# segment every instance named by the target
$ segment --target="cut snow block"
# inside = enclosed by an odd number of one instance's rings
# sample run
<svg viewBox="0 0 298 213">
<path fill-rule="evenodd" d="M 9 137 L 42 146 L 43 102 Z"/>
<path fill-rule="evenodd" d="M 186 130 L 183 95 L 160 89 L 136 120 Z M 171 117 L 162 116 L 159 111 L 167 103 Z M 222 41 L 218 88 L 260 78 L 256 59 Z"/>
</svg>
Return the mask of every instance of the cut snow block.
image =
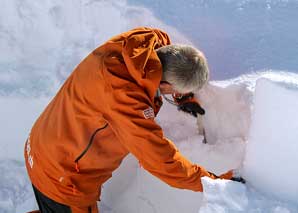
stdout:
<svg viewBox="0 0 298 213">
<path fill-rule="evenodd" d="M 248 135 L 248 131 L 250 122 L 251 112 L 250 106 L 251 106 L 252 93 L 247 87 L 247 85 L 239 83 L 238 84 L 234 83 L 228 82 L 229 85 L 222 85 L 218 83 L 210 83 L 198 92 L 198 98 L 201 102 L 203 107 L 206 111 L 206 113 L 202 118 L 207 140 L 209 144 L 215 144 L 219 141 L 226 141 L 228 142 L 234 139 L 246 140 Z"/>
<path fill-rule="evenodd" d="M 298 86 L 294 83 L 276 82 L 266 79 L 258 79 L 255 92 L 255 103 L 248 143 L 243 168 L 243 175 L 249 184 L 253 185 L 256 189 L 263 192 L 268 195 L 272 195 L 282 200 L 289 201 L 298 202 L 298 115 Z"/>
<path fill-rule="evenodd" d="M 228 180 L 223 180 L 219 179 L 213 180 L 207 177 L 203 177 L 202 182 L 204 190 L 204 202 L 202 206 L 199 211 L 199 213 L 223 213 L 240 212 L 244 212 L 247 208 L 248 203 L 248 199 L 245 185 L 241 183 Z"/>
</svg>

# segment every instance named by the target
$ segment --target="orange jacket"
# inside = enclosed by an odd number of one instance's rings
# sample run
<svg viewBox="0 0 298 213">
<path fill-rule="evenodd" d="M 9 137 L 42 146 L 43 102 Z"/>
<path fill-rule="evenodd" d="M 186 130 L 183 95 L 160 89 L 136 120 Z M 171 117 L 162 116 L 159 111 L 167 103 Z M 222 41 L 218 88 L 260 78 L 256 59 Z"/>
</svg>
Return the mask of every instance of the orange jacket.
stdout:
<svg viewBox="0 0 298 213">
<path fill-rule="evenodd" d="M 173 143 L 164 137 L 161 127 L 155 123 L 154 118 L 159 108 L 155 103 L 155 97 L 162 75 L 162 66 L 154 49 L 170 44 L 169 36 L 160 30 L 147 28 L 138 28 L 114 37 L 96 49 L 79 64 L 66 81 L 58 93 L 40 116 L 34 125 L 25 146 L 26 165 L 31 180 L 34 186 L 47 196 L 58 202 L 72 206 L 90 206 L 99 198 L 101 185 L 112 176 L 112 172 L 118 167 L 123 159 L 128 153 L 132 153 L 146 170 L 170 185 L 179 188 L 202 191 L 200 177 L 211 175 L 202 168 L 193 164 L 181 155 Z"/>
</svg>

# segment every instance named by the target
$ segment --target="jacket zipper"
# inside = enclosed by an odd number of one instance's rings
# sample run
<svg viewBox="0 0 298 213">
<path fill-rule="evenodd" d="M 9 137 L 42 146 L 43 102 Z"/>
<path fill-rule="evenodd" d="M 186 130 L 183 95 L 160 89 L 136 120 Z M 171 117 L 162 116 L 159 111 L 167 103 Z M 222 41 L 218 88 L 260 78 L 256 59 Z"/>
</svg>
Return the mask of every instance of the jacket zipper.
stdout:
<svg viewBox="0 0 298 213">
<path fill-rule="evenodd" d="M 100 131 L 104 129 L 109 125 L 107 123 L 106 125 L 102 127 L 95 130 L 93 134 L 92 134 L 88 144 L 81 154 L 76 158 L 74 162 L 75 162 L 75 167 L 77 172 L 79 172 L 79 169 L 78 162 L 87 152 L 91 146 L 93 142 L 95 135 Z"/>
</svg>

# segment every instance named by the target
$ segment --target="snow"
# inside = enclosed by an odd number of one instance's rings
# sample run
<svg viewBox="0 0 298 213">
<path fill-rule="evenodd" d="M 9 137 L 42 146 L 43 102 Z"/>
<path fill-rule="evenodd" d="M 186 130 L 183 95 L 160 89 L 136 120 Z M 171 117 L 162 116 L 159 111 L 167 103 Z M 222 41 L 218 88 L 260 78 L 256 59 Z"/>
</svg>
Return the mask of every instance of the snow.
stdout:
<svg viewBox="0 0 298 213">
<path fill-rule="evenodd" d="M 59 86 L 78 62 L 82 59 L 92 50 L 110 37 L 121 32 L 137 26 L 144 25 L 158 27 L 168 32 L 173 42 L 184 43 L 192 43 L 203 50 L 207 57 L 212 71 L 211 75 L 212 79 L 225 79 L 235 77 L 248 72 L 264 69 L 286 70 L 297 72 L 298 63 L 296 59 L 298 42 L 297 35 L 298 31 L 297 18 L 297 0 L 220 0 L 206 1 L 188 0 L 188 4 L 183 4 L 179 1 L 159 0 L 128 1 L 122 0 L 101 1 L 97 0 L 66 0 L 62 1 L 54 0 L 33 1 L 29 0 L 3 0 L 1 5 L 0 12 L 0 95 L 24 95 L 28 96 L 53 95 Z"/>
<path fill-rule="evenodd" d="M 257 191 L 249 185 L 244 185 L 240 183 L 230 181 L 220 180 L 212 180 L 208 178 L 204 177 L 202 181 L 205 190 L 204 193 L 204 199 L 201 207 L 198 213 L 245 213 L 287 213 L 294 213 L 298 212 L 297 203 L 295 204 L 274 199 L 269 196 L 265 196 L 261 193 Z"/>
<path fill-rule="evenodd" d="M 214 128 L 211 132 L 209 138 L 223 137 L 208 144 L 202 144 L 203 137 L 197 133 L 194 120 L 190 116 L 186 116 L 182 113 L 177 113 L 175 107 L 166 103 L 158 117 L 158 121 L 163 128 L 167 137 L 174 140 L 180 151 L 191 160 L 207 168 L 211 171 L 220 174 L 232 168 L 241 168 L 243 161 L 251 163 L 253 170 L 262 169 L 263 180 L 270 180 L 265 172 L 274 171 L 275 165 L 280 165 L 279 158 L 275 158 L 277 162 L 271 163 L 274 157 L 268 158 L 268 164 L 264 167 L 260 164 L 264 159 L 255 159 L 258 150 L 262 153 L 264 149 L 260 149 L 260 145 L 253 147 L 249 157 L 246 147 L 250 145 L 251 135 L 262 133 L 262 129 L 250 127 L 252 121 L 250 117 L 254 118 L 259 104 L 255 103 L 255 94 L 264 89 L 258 87 L 260 81 L 278 81 L 292 90 L 298 79 L 298 75 L 282 72 L 263 72 L 250 75 L 245 75 L 238 78 L 225 81 L 210 82 L 210 84 L 197 94 L 208 113 L 204 119 L 204 123 L 210 124 L 209 129 L 214 124 L 225 128 L 225 136 L 220 128 Z M 227 213 L 245 212 L 252 213 L 257 212 L 282 213 L 287 212 L 294 213 L 298 211 L 298 202 L 285 200 L 286 196 L 277 198 L 270 195 L 272 189 L 261 190 L 259 178 L 252 179 L 246 176 L 248 183 L 244 185 L 236 182 L 203 178 L 204 194 L 174 189 L 158 180 L 139 167 L 137 162 L 130 156 L 114 174 L 112 179 L 104 185 L 101 205 L 109 206 L 109 212 L 140 212 L 144 213 L 159 212 L 179 212 L 187 210 L 187 212 L 212 213 L 212 212 Z M 276 97 L 279 89 L 264 90 L 264 94 L 270 97 Z M 265 103 L 269 99 L 262 99 L 260 108 L 264 109 L 262 104 L 269 107 L 272 102 Z M 224 114 L 229 112 L 231 107 L 236 110 L 234 115 L 230 115 L 230 119 Z M 274 153 L 275 148 L 270 148 L 266 145 L 268 152 Z M 281 92 L 279 103 L 285 105 L 281 96 L 285 93 Z M 224 97 L 229 100 L 228 104 L 222 105 Z M 292 169 L 296 171 L 296 164 L 291 163 Z M 291 162 L 295 162 L 296 157 L 291 155 Z M 278 180 L 274 180 L 273 184 L 280 183 L 280 175 Z M 243 118 L 248 124 L 242 126 Z M 263 123 L 269 122 L 263 118 Z M 123 183 L 123 179 L 130 181 Z M 291 95 L 290 100 L 296 97 Z M 274 131 L 277 135 L 279 131 Z M 293 187 L 290 184 L 286 186 Z M 206 130 L 208 132 L 208 125 Z"/>
<path fill-rule="evenodd" d="M 297 72 L 298 63 L 297 59 L 298 51 L 298 39 L 297 35 L 298 31 L 298 27 L 297 23 L 298 17 L 298 4 L 297 0 L 187 0 L 185 4 L 180 1 L 166 0 L 127 0 L 131 3 L 149 8 L 155 15 L 169 25 L 174 26 L 191 40 L 193 44 L 202 49 L 208 58 L 209 64 L 212 71 L 211 75 L 212 79 L 220 80 L 224 80 L 237 77 L 242 74 L 264 69 L 285 70 Z"/>
<path fill-rule="evenodd" d="M 64 0 L 66 1 L 55 0 L 33 1 L 29 0 L 20 1 L 16 0 L 5 0 L 1 6 L 0 11 L 0 65 L 1 69 L 0 82 L 0 95 L 31 96 L 53 95 L 60 85 L 78 63 L 91 51 L 111 37 L 122 32 L 138 26 L 153 26 L 163 29 L 172 35 L 172 40 L 176 42 L 190 43 L 187 38 L 174 28 L 165 24 L 159 20 L 147 9 L 129 5 L 123 0 L 100 1 L 90 0 Z"/>
<path fill-rule="evenodd" d="M 156 120 L 162 127 L 166 136 L 174 141 L 181 152 L 192 161 L 201 165 L 218 175 L 230 169 L 240 168 L 247 181 L 245 185 L 236 182 L 203 178 L 204 193 L 200 193 L 172 188 L 160 181 L 141 168 L 134 156 L 128 156 L 104 186 L 100 204 L 101 213 L 151 213 L 156 212 L 233 213 L 240 212 L 257 213 L 298 213 L 297 157 L 294 153 L 298 150 L 297 137 L 298 120 L 296 116 L 298 88 L 298 74 L 297 53 L 297 9 L 298 5 L 296 0 L 243 0 L 203 1 L 191 0 L 182 5 L 177 1 L 148 1 L 120 0 L 102 1 L 94 0 L 66 1 L 52 0 L 37 1 L 23 0 L 3 0 L 0 10 L 0 159 L 0 213 L 26 212 L 37 208 L 30 183 L 27 176 L 23 160 L 23 146 L 31 126 L 76 64 L 92 50 L 113 35 L 137 26 L 144 25 L 161 28 L 169 33 L 174 42 L 193 44 L 205 51 L 211 70 L 211 82 L 200 91 L 196 91 L 196 96 L 207 111 L 203 119 L 208 144 L 202 144 L 203 137 L 199 133 L 196 119 L 176 110 L 174 106 L 165 102 Z"/>
<path fill-rule="evenodd" d="M 1 139 L 0 160 L 9 159 L 23 161 L 23 145 L 26 139 L 35 120 L 49 102 L 49 98 L 44 97 L 38 98 L 11 97 L 10 97 L 0 97 L 0 103 L 1 109 L 0 113 L 1 121 Z"/>
<path fill-rule="evenodd" d="M 23 162 L 14 160 L 10 160 L 6 159 L 7 160 L 1 160 L 0 165 L 1 176 L 0 181 L 0 212 L 2 213 L 21 212 L 25 210 L 29 210 L 33 208 L 34 203 L 32 199 L 31 200 L 32 194 L 32 188 L 28 179 Z M 31 203 L 27 208 L 26 203 Z"/>
<path fill-rule="evenodd" d="M 296 176 L 295 164 L 297 157 L 293 154 L 297 148 L 292 140 L 297 133 L 291 129 L 297 125 L 296 119 L 292 120 L 297 99 L 298 75 L 281 72 L 264 72 L 223 81 L 212 82 L 196 95 L 202 103 L 208 112 L 203 120 L 206 124 L 206 132 L 210 131 L 209 135 L 210 143 L 202 144 L 203 136 L 199 135 L 195 119 L 181 112 L 177 112 L 175 107 L 165 102 L 157 119 L 163 128 L 166 135 L 176 143 L 180 151 L 191 160 L 202 165 L 211 171 L 219 174 L 229 169 L 240 167 L 245 157 L 244 171 L 248 181 L 246 185 L 229 181 L 203 179 L 204 193 L 197 193 L 190 191 L 171 188 L 145 171 L 132 156 L 127 157 L 118 170 L 114 172 L 113 177 L 103 187 L 102 200 L 99 204 L 103 213 L 134 212 L 150 213 L 155 212 L 179 212 L 183 211 L 200 213 L 217 212 L 233 213 L 238 212 L 248 212 L 293 213 L 298 211 L 297 201 L 288 199 L 293 196 L 295 179 L 290 177 Z M 1 105 L 1 117 L 7 121 L 0 126 L 4 131 L 1 137 L 5 139 L 1 145 L 1 160 L 0 170 L 4 175 L 0 179 L 0 212 L 22 212 L 32 210 L 36 207 L 31 187 L 22 161 L 23 143 L 27 135 L 29 127 L 48 102 L 49 98 L 37 98 L 3 97 L 0 99 Z M 277 129 L 270 131 L 279 137 L 285 133 L 287 139 L 283 141 L 283 148 L 285 155 L 275 155 L 276 151 L 283 150 L 273 144 L 266 144 L 262 145 L 256 136 L 263 133 L 263 128 L 268 128 L 268 124 Z M 276 191 L 281 192 L 283 191 L 275 188 L 280 182 L 280 176 L 276 176 L 276 166 L 279 174 L 285 174 L 282 188 L 289 189 L 288 193 L 272 196 Z M 230 114 L 232 122 L 223 114 L 231 112 L 230 107 L 236 110 L 235 115 Z M 265 162 L 264 152 L 271 156 Z M 11 115 L 18 118 L 19 122 L 10 119 Z M 273 143 L 281 141 L 270 139 L 265 141 Z M 264 189 L 262 181 L 267 180 L 268 184 Z M 224 104 L 224 96 L 229 100 L 229 104 Z M 282 157 L 286 157 L 288 163 L 284 165 Z M 272 117 L 279 121 L 275 123 L 270 121 Z M 18 134 L 11 134 L 15 132 L 14 125 L 18 130 Z M 217 123 L 218 127 L 212 129 L 212 125 Z M 284 125 L 290 119 L 294 122 Z M 224 127 L 226 131 L 222 131 L 220 127 Z M 283 131 L 279 131 L 283 125 Z M 212 142 L 211 138 L 217 138 Z M 259 177 L 253 177 L 256 173 Z M 255 123 L 259 124 L 254 127 Z"/>
<path fill-rule="evenodd" d="M 151 175 L 142 168 L 140 168 L 138 162 L 131 156 L 121 164 L 120 168 L 115 171 L 112 178 L 103 187 L 101 205 L 109 206 L 110 212 L 140 212 L 145 213 L 158 212 L 180 212 L 184 211 L 197 213 L 201 205 L 203 197 L 201 193 L 177 189 L 170 187 Z M 165 102 L 158 116 L 158 120 L 168 138 L 173 139 L 181 152 L 185 155 L 192 161 L 200 164 L 219 174 L 225 172 L 229 169 L 239 167 L 241 163 L 242 156 L 244 155 L 245 144 L 241 141 L 232 141 L 228 143 L 220 143 L 216 145 L 202 143 L 203 137 L 197 133 L 196 119 L 181 112 L 179 113 L 175 107 Z M 235 149 L 233 153 L 230 152 L 231 149 Z"/>
<path fill-rule="evenodd" d="M 222 85 L 223 83 L 218 82 L 211 86 L 207 85 L 202 91 L 199 91 L 199 100 L 201 101 L 203 108 L 205 108 L 207 112 L 205 116 L 203 116 L 203 121 L 205 128 L 206 132 L 206 136 L 208 143 L 216 143 L 219 139 L 220 141 L 227 140 L 229 141 L 234 140 L 239 140 L 243 141 L 247 140 L 250 121 L 251 115 L 251 110 L 253 93 L 248 89 L 246 84 L 242 82 L 236 83 L 231 83 L 228 85 Z"/>
<path fill-rule="evenodd" d="M 204 188 L 204 194 L 206 202 L 199 211 L 203 213 L 207 213 L 218 212 L 218 213 L 225 212 L 245 212 L 246 208 L 248 205 L 248 199 L 246 193 L 246 188 L 244 184 L 232 182 L 227 180 L 212 180 L 206 177 L 205 176 L 202 180 Z M 208 202 L 213 204 L 208 206 Z"/>
<path fill-rule="evenodd" d="M 279 83 L 266 79 L 261 78 L 257 82 L 255 98 L 255 106 L 251 129 L 244 164 L 244 175 L 251 185 L 269 195 L 273 195 L 282 200 L 288 201 L 297 202 L 298 192 L 298 183 L 295 177 L 298 177 L 298 168 L 295 162 L 297 162 L 298 139 L 298 117 L 297 113 L 298 105 L 298 81 L 290 84 L 285 82 Z"/>
<path fill-rule="evenodd" d="M 266 212 L 275 213 L 298 212 L 297 197 L 298 189 L 295 177 L 298 171 L 296 163 L 298 161 L 296 151 L 298 150 L 297 135 L 297 122 L 296 115 L 298 91 L 298 75 L 287 73 L 281 73 L 267 72 L 248 76 L 243 76 L 240 78 L 220 83 L 224 85 L 232 84 L 230 86 L 240 83 L 238 79 L 242 79 L 242 83 L 250 86 L 255 85 L 251 124 L 248 135 L 247 144 L 242 167 L 242 173 L 247 182 L 246 185 L 230 181 L 216 180 L 212 180 L 208 178 L 203 178 L 204 194 L 204 201 L 200 209 L 199 213 L 220 212 L 218 213 L 251 212 Z M 250 84 L 246 83 L 250 80 Z"/>
<path fill-rule="evenodd" d="M 0 169 L 1 174 L 0 177 L 0 213 L 25 212 L 37 208 L 36 201 L 34 200 L 32 188 L 25 168 L 23 155 L 24 143 L 32 125 L 35 120 L 49 101 L 49 98 L 35 98 L 13 97 L 0 97 L 0 106 L 1 130 Z"/>
</svg>

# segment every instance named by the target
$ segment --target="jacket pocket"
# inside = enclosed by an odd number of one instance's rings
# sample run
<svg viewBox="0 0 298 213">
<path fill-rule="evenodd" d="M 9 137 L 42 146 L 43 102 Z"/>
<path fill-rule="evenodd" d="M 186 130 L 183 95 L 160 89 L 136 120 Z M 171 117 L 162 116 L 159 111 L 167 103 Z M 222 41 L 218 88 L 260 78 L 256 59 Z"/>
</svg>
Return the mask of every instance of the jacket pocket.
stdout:
<svg viewBox="0 0 298 213">
<path fill-rule="evenodd" d="M 75 168 L 78 174 L 80 171 L 79 166 L 78 164 L 79 160 L 83 158 L 86 153 L 87 153 L 91 146 L 94 140 L 94 138 L 98 132 L 104 129 L 109 125 L 107 124 L 104 125 L 104 126 L 95 130 L 91 136 L 89 141 L 86 147 L 81 153 L 75 160 L 74 163 L 75 161 Z"/>
</svg>

